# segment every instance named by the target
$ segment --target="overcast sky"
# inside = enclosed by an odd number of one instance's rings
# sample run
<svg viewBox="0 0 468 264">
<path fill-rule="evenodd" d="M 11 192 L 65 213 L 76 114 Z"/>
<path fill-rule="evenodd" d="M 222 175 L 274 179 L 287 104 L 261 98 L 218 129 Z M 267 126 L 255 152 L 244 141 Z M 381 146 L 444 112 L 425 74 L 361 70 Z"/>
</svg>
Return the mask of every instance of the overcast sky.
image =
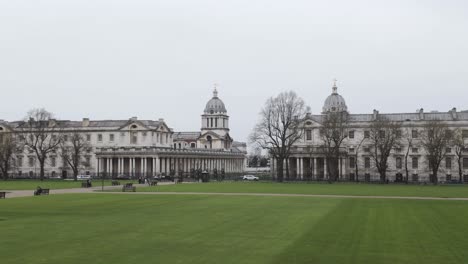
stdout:
<svg viewBox="0 0 468 264">
<path fill-rule="evenodd" d="M 95 119 L 127 119 L 133 116 L 143 119 L 163 118 L 177 131 L 196 131 L 200 129 L 200 117 L 207 101 L 212 97 L 213 83 L 219 83 L 219 96 L 225 103 L 231 118 L 231 135 L 237 140 L 245 140 L 256 122 L 258 113 L 267 98 L 286 90 L 295 90 L 311 107 L 313 114 L 320 113 L 324 100 L 331 93 L 332 79 L 338 78 L 339 93 L 344 95 L 351 113 L 370 113 L 374 108 L 384 112 L 414 112 L 418 109 L 448 111 L 451 107 L 468 110 L 468 3 L 463 0 L 386 1 L 370 0 L 339 1 L 335 0 L 314 1 L 194 0 L 179 1 L 137 0 L 0 0 L 0 119 L 11 120 L 22 119 L 30 108 L 44 107 L 62 119 L 80 120 L 84 117 Z"/>
</svg>

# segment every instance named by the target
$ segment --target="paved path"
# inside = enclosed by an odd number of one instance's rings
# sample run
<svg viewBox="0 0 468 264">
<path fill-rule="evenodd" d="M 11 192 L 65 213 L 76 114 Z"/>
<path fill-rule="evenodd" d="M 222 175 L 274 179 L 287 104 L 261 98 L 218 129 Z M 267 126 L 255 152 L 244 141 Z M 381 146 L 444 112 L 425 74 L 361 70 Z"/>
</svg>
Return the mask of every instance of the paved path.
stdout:
<svg viewBox="0 0 468 264">
<path fill-rule="evenodd" d="M 468 198 L 453 198 L 431 197 L 422 197 L 400 196 L 368 196 L 346 195 L 325 195 L 303 194 L 287 194 L 265 193 L 218 193 L 196 192 L 119 192 L 112 192 L 112 190 L 118 190 L 123 187 L 121 186 L 105 186 L 104 188 L 107 192 L 99 192 L 102 188 L 101 186 L 89 188 L 80 188 L 64 189 L 50 190 L 50 194 L 69 194 L 88 193 L 103 194 L 138 195 L 206 195 L 239 196 L 260 196 L 283 197 L 304 197 L 327 198 L 340 198 L 363 199 L 395 199 L 418 200 L 436 200 L 459 201 L 468 201 Z M 24 197 L 33 196 L 33 190 L 12 190 L 7 192 L 6 197 L 9 198 Z M 175 183 L 169 182 L 161 182 L 157 185 L 169 185 Z M 147 187 L 147 185 L 141 184 L 134 184 L 137 188 L 142 187 Z"/>
<path fill-rule="evenodd" d="M 97 187 L 87 188 L 80 188 L 58 189 L 52 189 L 50 190 L 50 194 L 69 194 L 90 193 L 100 193 L 95 191 L 100 191 L 102 190 L 102 186 L 95 186 Z M 34 196 L 34 190 L 5 190 L 6 194 L 6 198 L 10 198 L 25 197 Z M 118 186 L 104 186 L 104 190 L 109 191 L 114 190 L 118 190 L 122 188 L 122 184 Z M 166 185 L 173 184 L 175 183 L 169 182 L 159 182 L 158 185 Z M 148 185 L 142 184 L 135 184 L 132 186 L 139 187 L 148 187 Z M 112 192 L 110 193 L 114 193 L 116 192 Z"/>
</svg>

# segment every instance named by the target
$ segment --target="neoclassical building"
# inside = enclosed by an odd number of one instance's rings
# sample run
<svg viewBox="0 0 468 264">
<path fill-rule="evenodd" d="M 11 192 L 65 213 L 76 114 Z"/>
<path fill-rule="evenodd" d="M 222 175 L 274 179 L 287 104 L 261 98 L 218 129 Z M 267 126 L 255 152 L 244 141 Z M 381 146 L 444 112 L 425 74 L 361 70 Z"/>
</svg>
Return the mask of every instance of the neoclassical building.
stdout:
<svg viewBox="0 0 468 264">
<path fill-rule="evenodd" d="M 220 173 L 223 169 L 226 174 L 243 173 L 246 162 L 246 147 L 245 143 L 234 141 L 229 132 L 229 117 L 225 106 L 215 89 L 213 96 L 208 102 L 201 117 L 202 123 L 201 132 L 176 132 L 168 125 L 164 119 L 154 120 L 139 120 L 136 116 L 126 120 L 91 120 L 84 117 L 82 121 L 50 120 L 51 126 L 57 128 L 66 142 L 67 136 L 77 131 L 83 134 L 88 142 L 90 147 L 88 152 L 84 154 L 83 165 L 79 174 L 96 175 L 136 177 L 148 177 L 166 175 L 170 175 L 171 171 L 177 175 L 184 173 L 187 177 L 192 169 L 199 169 L 212 173 L 216 170 Z M 33 152 L 25 148 L 23 152 L 15 155 L 15 166 L 11 172 L 12 176 L 36 176 L 40 173 L 37 158 Z M 56 176 L 71 177 L 72 173 L 70 169 L 61 158 L 58 151 L 48 156 L 45 170 L 46 176 L 51 177 Z M 21 133 L 24 121 L 9 122 L 0 120 L 0 134 L 11 133 Z"/>
<path fill-rule="evenodd" d="M 403 141 L 396 147 L 392 151 L 388 161 L 389 165 L 387 177 L 391 182 L 406 174 L 405 165 L 405 154 L 409 147 L 408 165 L 409 169 L 409 181 L 420 182 L 427 182 L 431 173 L 421 142 L 421 133 L 425 124 L 430 120 L 442 120 L 452 129 L 461 129 L 465 143 L 468 147 L 468 111 L 458 111 L 454 108 L 447 112 L 426 112 L 422 109 L 415 113 L 380 113 L 376 109 L 370 114 L 353 114 L 348 112 L 348 107 L 344 98 L 338 92 L 336 82 L 332 89 L 332 94 L 325 99 L 321 115 L 308 114 L 302 124 L 303 136 L 295 145 L 284 169 L 289 169 L 290 179 L 328 179 L 325 154 L 323 150 L 323 140 L 320 134 L 320 129 L 325 116 L 329 113 L 344 112 L 348 114 L 349 134 L 342 144 L 341 157 L 337 165 L 340 180 L 356 180 L 355 170 L 358 165 L 359 181 L 370 180 L 379 180 L 379 174 L 370 154 L 371 149 L 368 141 L 371 122 L 381 117 L 401 124 L 403 130 L 408 131 L 413 141 L 411 147 Z M 453 179 L 459 179 L 458 166 L 453 148 L 447 148 L 448 153 L 440 167 L 438 180 L 443 182 Z M 468 151 L 464 151 L 462 166 L 463 175 L 468 175 Z M 270 164 L 273 176 L 276 176 L 277 161 L 272 160 Z"/>
</svg>

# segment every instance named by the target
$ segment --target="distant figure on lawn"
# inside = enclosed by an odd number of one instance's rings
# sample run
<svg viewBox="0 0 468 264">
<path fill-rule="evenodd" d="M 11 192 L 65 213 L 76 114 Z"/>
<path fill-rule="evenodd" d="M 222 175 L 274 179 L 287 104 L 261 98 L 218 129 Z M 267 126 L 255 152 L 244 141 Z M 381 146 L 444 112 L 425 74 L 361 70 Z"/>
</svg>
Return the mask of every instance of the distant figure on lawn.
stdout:
<svg viewBox="0 0 468 264">
<path fill-rule="evenodd" d="M 92 185 L 90 179 L 87 179 L 86 183 L 88 188 L 91 187 L 92 187 Z"/>
<path fill-rule="evenodd" d="M 37 186 L 36 191 L 34 193 L 35 196 L 41 195 L 42 191 L 42 188 L 39 186 Z"/>
</svg>

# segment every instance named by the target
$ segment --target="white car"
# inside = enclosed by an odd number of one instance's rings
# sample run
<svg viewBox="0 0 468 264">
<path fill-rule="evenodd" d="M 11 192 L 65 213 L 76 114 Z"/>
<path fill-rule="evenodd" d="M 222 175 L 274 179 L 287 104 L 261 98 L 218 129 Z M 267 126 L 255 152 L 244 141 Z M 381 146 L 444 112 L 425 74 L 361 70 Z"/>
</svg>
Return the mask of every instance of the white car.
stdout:
<svg viewBox="0 0 468 264">
<path fill-rule="evenodd" d="M 242 177 L 242 180 L 254 181 L 258 181 L 259 179 L 258 177 L 251 175 L 246 175 Z"/>
<path fill-rule="evenodd" d="M 79 180 L 84 180 L 91 179 L 91 176 L 89 175 L 78 175 L 77 178 Z"/>
</svg>

